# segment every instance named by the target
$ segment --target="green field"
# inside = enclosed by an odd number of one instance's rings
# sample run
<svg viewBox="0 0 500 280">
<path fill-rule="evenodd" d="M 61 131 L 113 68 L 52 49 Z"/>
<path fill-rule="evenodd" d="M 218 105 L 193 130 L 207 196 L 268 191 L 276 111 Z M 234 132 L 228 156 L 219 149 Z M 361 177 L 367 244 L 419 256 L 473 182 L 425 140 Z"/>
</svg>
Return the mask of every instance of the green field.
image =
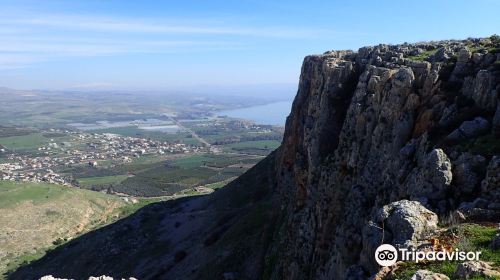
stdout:
<svg viewBox="0 0 500 280">
<path fill-rule="evenodd" d="M 176 159 L 172 161 L 172 165 L 177 167 L 184 168 L 192 168 L 201 166 L 205 163 L 213 159 L 207 155 L 192 155 L 194 156 L 190 156 Z"/>
<path fill-rule="evenodd" d="M 124 127 L 117 127 L 102 129 L 88 131 L 94 133 L 111 133 L 120 135 L 124 136 L 135 137 L 150 139 L 161 141 L 178 142 L 183 143 L 189 145 L 200 145 L 199 141 L 191 137 L 189 133 L 185 132 L 171 133 L 167 133 L 155 131 L 151 131 L 140 129 L 135 126 L 128 126 Z"/>
<path fill-rule="evenodd" d="M 101 185 L 118 184 L 125 180 L 129 176 L 125 175 L 110 175 L 112 176 L 92 177 L 84 178 L 80 178 L 77 180 L 78 184 L 84 186 Z"/>
<path fill-rule="evenodd" d="M 20 183 L 9 181 L 0 181 L 0 208 L 6 208 L 14 205 L 21 201 L 25 201 L 29 200 L 35 203 L 45 202 L 50 200 L 54 200 L 60 197 L 62 193 L 67 192 L 69 187 L 49 184 Z"/>
<path fill-rule="evenodd" d="M 216 182 L 218 183 L 213 183 L 205 185 L 205 187 L 211 188 L 215 190 L 216 189 L 218 189 L 223 187 L 228 183 L 226 182 Z"/>
<path fill-rule="evenodd" d="M 279 147 L 281 143 L 282 142 L 275 140 L 258 140 L 256 141 L 245 141 L 227 145 L 227 146 L 232 148 L 236 150 L 241 149 L 255 148 L 260 149 L 266 149 L 273 150 Z"/>
<path fill-rule="evenodd" d="M 0 138 L 0 144 L 10 150 L 30 150 L 35 149 L 39 147 L 48 143 L 49 139 L 45 137 L 40 133 L 34 133 L 32 134 L 24 135 L 20 136 L 16 136 L 6 137 Z"/>
<path fill-rule="evenodd" d="M 171 165 L 182 168 L 191 168 L 203 166 L 217 168 L 224 168 L 231 165 L 238 164 L 254 164 L 258 162 L 261 158 L 257 157 L 250 157 L 246 155 L 228 154 L 224 154 L 220 155 L 197 155 L 180 158 L 171 161 Z"/>
</svg>

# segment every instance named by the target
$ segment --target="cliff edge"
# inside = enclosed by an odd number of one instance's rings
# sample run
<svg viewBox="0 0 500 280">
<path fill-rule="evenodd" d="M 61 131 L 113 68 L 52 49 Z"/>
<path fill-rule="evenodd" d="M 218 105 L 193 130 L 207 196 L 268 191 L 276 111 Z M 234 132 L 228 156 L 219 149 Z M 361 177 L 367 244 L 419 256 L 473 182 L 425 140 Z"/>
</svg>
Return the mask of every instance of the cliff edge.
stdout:
<svg viewBox="0 0 500 280">
<path fill-rule="evenodd" d="M 401 236 L 401 225 L 392 225 L 387 221 L 376 217 L 383 207 L 402 200 L 415 201 L 443 219 L 450 215 L 459 215 L 469 221 L 480 219 L 499 223 L 499 160 L 500 105 L 498 101 L 500 89 L 500 37 L 494 36 L 489 38 L 364 47 L 356 51 L 332 51 L 319 55 L 306 57 L 303 64 L 298 92 L 290 115 L 287 120 L 285 136 L 277 157 L 277 188 L 281 195 L 286 213 L 282 226 L 285 230 L 270 253 L 276 261 L 272 279 L 342 279 L 351 277 L 354 271 L 363 279 L 378 272 L 374 257 L 375 248 L 382 242 L 403 245 L 416 235 Z"/>
</svg>

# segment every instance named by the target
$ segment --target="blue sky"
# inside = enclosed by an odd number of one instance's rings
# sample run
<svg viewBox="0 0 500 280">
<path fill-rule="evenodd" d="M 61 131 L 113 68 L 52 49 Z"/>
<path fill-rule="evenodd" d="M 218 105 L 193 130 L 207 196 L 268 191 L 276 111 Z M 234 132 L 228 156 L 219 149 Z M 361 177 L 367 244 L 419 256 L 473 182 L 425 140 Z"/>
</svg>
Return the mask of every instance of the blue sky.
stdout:
<svg viewBox="0 0 500 280">
<path fill-rule="evenodd" d="M 487 36 L 500 32 L 500 1 L 494 0 L 463 1 L 459 0 L 405 1 L 314 1 L 207 0 L 159 1 L 97 0 L 30 0 L 0 1 L 0 86 L 24 89 L 75 89 L 82 90 L 101 89 L 182 91 L 247 91 L 257 95 L 273 91 L 282 91 L 286 94 L 294 95 L 300 72 L 300 67 L 304 56 L 332 49 L 356 49 L 362 46 L 380 43 L 395 43 L 442 39 Z"/>
</svg>

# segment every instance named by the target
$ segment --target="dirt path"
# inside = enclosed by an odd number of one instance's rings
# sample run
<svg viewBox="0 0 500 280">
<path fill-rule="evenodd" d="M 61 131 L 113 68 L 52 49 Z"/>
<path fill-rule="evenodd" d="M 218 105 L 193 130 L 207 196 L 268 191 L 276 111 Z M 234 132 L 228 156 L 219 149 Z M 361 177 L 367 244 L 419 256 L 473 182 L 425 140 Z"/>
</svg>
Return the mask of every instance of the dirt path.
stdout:
<svg viewBox="0 0 500 280">
<path fill-rule="evenodd" d="M 198 135 L 192 130 L 184 126 L 178 121 L 175 118 L 171 117 L 170 118 L 176 125 L 190 133 L 193 137 L 194 138 L 198 140 L 198 141 L 204 145 L 209 148 L 211 147 L 211 144 L 209 143 L 204 139 Z"/>
</svg>

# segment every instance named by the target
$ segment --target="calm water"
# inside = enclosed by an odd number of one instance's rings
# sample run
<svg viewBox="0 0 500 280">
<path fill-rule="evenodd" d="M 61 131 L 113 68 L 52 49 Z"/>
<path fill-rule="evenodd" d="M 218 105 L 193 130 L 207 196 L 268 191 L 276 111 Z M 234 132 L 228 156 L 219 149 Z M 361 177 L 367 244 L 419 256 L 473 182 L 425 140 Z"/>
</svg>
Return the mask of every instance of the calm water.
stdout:
<svg viewBox="0 0 500 280">
<path fill-rule="evenodd" d="M 250 107 L 238 109 L 222 111 L 218 112 L 218 116 L 228 116 L 228 117 L 244 119 L 253 121 L 258 124 L 273 125 L 278 125 L 285 126 L 286 117 L 290 114 L 292 104 L 292 100 L 286 101 L 272 103 L 264 105 Z"/>
</svg>

